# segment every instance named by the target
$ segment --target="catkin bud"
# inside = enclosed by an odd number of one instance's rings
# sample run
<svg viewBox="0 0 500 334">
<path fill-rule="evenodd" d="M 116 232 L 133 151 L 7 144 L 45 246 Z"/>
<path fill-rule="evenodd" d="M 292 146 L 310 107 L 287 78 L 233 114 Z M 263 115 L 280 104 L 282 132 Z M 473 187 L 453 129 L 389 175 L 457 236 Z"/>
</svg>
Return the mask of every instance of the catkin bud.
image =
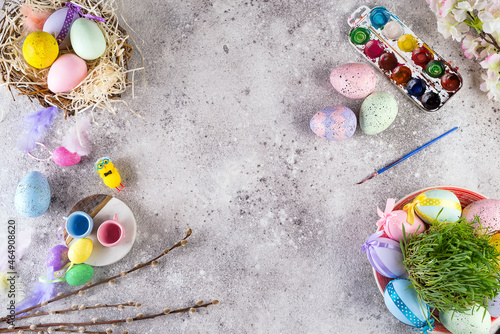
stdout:
<svg viewBox="0 0 500 334">
<path fill-rule="evenodd" d="M 85 291 L 79 291 L 78 294 L 78 296 L 84 296 L 85 295 Z"/>
<path fill-rule="evenodd" d="M 49 310 L 49 315 L 55 315 L 56 313 L 56 311 L 52 310 L 50 312 Z"/>
<path fill-rule="evenodd" d="M 30 325 L 30 328 L 29 326 L 30 330 L 36 330 L 37 326 L 33 324 L 34 325 Z"/>
<path fill-rule="evenodd" d="M 116 283 L 116 280 L 115 279 L 111 279 L 108 283 L 110 285 L 112 285 Z"/>
<path fill-rule="evenodd" d="M 113 331 L 111 328 L 107 328 L 106 330 L 106 334 L 110 334 L 114 332 Z"/>
<path fill-rule="evenodd" d="M 197 306 L 201 306 L 203 304 L 203 300 L 200 300 L 196 302 L 196 304 Z"/>
<path fill-rule="evenodd" d="M 72 305 L 71 308 L 73 310 L 77 310 L 79 306 L 75 304 L 76 305 Z"/>
<path fill-rule="evenodd" d="M 85 310 L 87 308 L 85 304 L 82 304 L 79 308 L 80 311 Z"/>
<path fill-rule="evenodd" d="M 212 304 L 215 305 L 219 304 L 219 301 L 218 300 L 214 300 L 213 299 Z"/>
<path fill-rule="evenodd" d="M 163 252 L 163 254 L 167 254 L 169 251 L 169 249 L 165 249 Z"/>
<path fill-rule="evenodd" d="M 140 262 L 136 264 L 135 263 L 134 268 L 135 268 L 139 267 L 143 264 Z"/>
<path fill-rule="evenodd" d="M 152 267 L 156 267 L 159 263 L 159 262 L 155 260 L 156 261 L 152 261 L 151 265 Z"/>
<path fill-rule="evenodd" d="M 50 334 L 55 333 L 55 329 L 53 327 L 49 327 L 47 330 L 48 333 Z"/>
<path fill-rule="evenodd" d="M 48 303 L 49 302 L 45 301 L 41 303 L 42 308 L 43 307 L 48 305 Z"/>
<path fill-rule="evenodd" d="M 87 330 L 86 329 L 85 327 L 79 327 L 78 330 L 78 332 L 83 333 Z"/>
<path fill-rule="evenodd" d="M 182 240 L 181 242 L 181 246 L 185 246 L 187 244 L 187 240 Z"/>
<path fill-rule="evenodd" d="M 135 304 L 135 307 L 139 308 L 140 306 L 141 308 L 142 304 L 138 302 L 138 303 Z"/>
<path fill-rule="evenodd" d="M 126 318 L 126 322 L 128 323 L 132 323 L 133 321 L 133 319 L 131 318 Z"/>
<path fill-rule="evenodd" d="M 189 311 L 189 313 L 194 314 L 196 311 L 196 309 L 194 308 L 190 308 Z"/>
<path fill-rule="evenodd" d="M 142 313 L 138 313 L 140 314 L 137 314 L 136 318 L 140 319 L 144 317 L 144 314 Z"/>
<path fill-rule="evenodd" d="M 125 277 L 127 274 L 127 272 L 125 271 L 121 272 L 120 275 L 121 277 Z"/>
<path fill-rule="evenodd" d="M 168 308 L 167 308 L 163 310 L 164 315 L 165 314 L 168 314 L 172 311 Z"/>
<path fill-rule="evenodd" d="M 117 306 L 118 310 L 124 310 L 125 309 L 124 305 L 119 305 Z"/>
</svg>

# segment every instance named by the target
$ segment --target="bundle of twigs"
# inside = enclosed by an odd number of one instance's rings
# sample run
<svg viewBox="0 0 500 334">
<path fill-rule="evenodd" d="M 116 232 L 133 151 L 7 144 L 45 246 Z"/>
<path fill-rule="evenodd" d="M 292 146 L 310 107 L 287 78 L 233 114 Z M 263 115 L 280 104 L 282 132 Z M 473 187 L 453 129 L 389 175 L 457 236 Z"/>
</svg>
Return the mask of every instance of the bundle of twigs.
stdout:
<svg viewBox="0 0 500 334">
<path fill-rule="evenodd" d="M 95 21 L 101 29 L 106 39 L 107 48 L 103 56 L 93 61 L 87 61 L 88 75 L 82 83 L 70 92 L 56 94 L 50 91 L 47 86 L 47 76 L 49 69 L 36 69 L 27 64 L 22 55 L 22 44 L 27 34 L 24 29 L 20 8 L 24 0 L 6 0 L 2 9 L 3 17 L 0 21 L 0 85 L 7 86 L 14 99 L 12 88 L 18 89 L 20 95 L 25 95 L 33 100 L 37 100 L 44 107 L 55 106 L 64 110 L 66 116 L 71 115 L 89 109 L 100 108 L 114 111 L 113 102 L 117 102 L 121 95 L 133 81 L 133 75 L 128 75 L 135 70 L 128 68 L 133 48 L 128 42 L 129 37 L 118 21 L 116 0 L 72 0 L 71 2 L 82 7 L 82 12 L 106 19 L 105 23 Z M 33 10 L 40 10 L 52 12 L 65 6 L 66 0 L 26 0 Z M 72 52 L 71 50 L 61 50 L 60 55 Z"/>
</svg>

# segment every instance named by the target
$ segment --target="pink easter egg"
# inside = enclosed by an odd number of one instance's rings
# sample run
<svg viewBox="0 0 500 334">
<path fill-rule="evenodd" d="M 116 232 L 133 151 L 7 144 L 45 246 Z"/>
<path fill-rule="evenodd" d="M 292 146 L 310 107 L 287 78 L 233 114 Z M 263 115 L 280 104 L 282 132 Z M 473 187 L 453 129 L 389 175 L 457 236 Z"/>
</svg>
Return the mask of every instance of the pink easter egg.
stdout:
<svg viewBox="0 0 500 334">
<path fill-rule="evenodd" d="M 371 264 L 375 270 L 383 276 L 393 278 L 403 275 L 406 271 L 403 261 L 403 254 L 399 242 L 391 239 L 382 237 L 380 236 L 382 232 L 377 232 L 369 237 L 361 249 L 366 253 Z"/>
<path fill-rule="evenodd" d="M 341 94 L 352 99 L 361 99 L 366 97 L 374 91 L 376 83 L 376 76 L 374 71 L 369 65 L 358 63 L 350 63 L 338 67 L 333 70 L 330 75 L 330 81 L 335 90 L 336 90 Z"/>
<path fill-rule="evenodd" d="M 500 200 L 490 199 L 484 199 L 472 203 L 462 210 L 462 217 L 465 217 L 468 222 L 472 222 L 475 216 L 479 216 L 482 227 L 488 227 L 492 229 L 492 231 L 496 231 L 500 230 Z"/>
<path fill-rule="evenodd" d="M 419 234 L 425 231 L 425 225 L 419 217 L 415 215 L 415 219 L 413 225 L 407 222 L 407 212 L 400 210 L 396 210 L 391 212 L 392 216 L 387 219 L 387 223 L 385 224 L 384 229 L 387 235 L 392 239 L 398 241 L 403 240 L 403 225 L 404 227 L 406 235 L 413 234 Z"/>
<path fill-rule="evenodd" d="M 59 57 L 52 65 L 49 71 L 47 81 L 49 89 L 55 93 L 63 93 L 71 91 L 83 81 L 87 75 L 87 65 L 85 61 L 79 57 L 73 54 L 66 54 Z"/>
<path fill-rule="evenodd" d="M 357 123 L 355 113 L 350 109 L 343 106 L 335 106 L 331 107 L 328 107 L 315 114 L 310 121 L 311 130 L 317 135 L 328 140 L 341 141 L 350 138 L 355 132 Z"/>
<path fill-rule="evenodd" d="M 79 163 L 81 159 L 81 158 L 77 153 L 73 153 L 69 151 L 64 147 L 58 147 L 53 153 L 53 159 L 55 163 L 61 166 L 73 166 Z"/>
</svg>

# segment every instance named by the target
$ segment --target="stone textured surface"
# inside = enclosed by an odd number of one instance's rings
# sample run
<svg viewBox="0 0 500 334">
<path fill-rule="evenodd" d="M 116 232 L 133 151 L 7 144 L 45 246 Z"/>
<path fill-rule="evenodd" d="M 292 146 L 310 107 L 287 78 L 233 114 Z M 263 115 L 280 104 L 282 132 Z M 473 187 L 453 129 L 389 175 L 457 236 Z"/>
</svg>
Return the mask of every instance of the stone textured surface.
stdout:
<svg viewBox="0 0 500 334">
<path fill-rule="evenodd" d="M 138 118 L 119 103 L 116 115 L 96 110 L 91 134 L 94 150 L 76 166 L 64 168 L 51 163 L 37 162 L 21 154 L 15 147 L 21 116 L 38 108 L 24 96 L 12 101 L 9 92 L 1 91 L 0 108 L 5 116 L 0 125 L 0 186 L 0 232 L 5 234 L 8 216 L 16 219 L 19 235 L 25 231 L 33 231 L 32 246 L 19 265 L 20 280 L 29 288 L 44 271 L 47 252 L 57 243 L 56 230 L 63 222 L 62 218 L 80 198 L 97 193 L 114 194 L 93 171 L 93 163 L 102 156 L 111 156 L 127 187 L 117 196 L 130 205 L 139 223 L 137 241 L 129 255 L 115 265 L 96 269 L 95 281 L 146 260 L 181 238 L 187 226 L 195 230 L 188 246 L 172 253 L 155 269 L 141 271 L 118 282 L 115 287 L 103 286 L 82 298 L 74 298 L 70 303 L 124 302 L 130 300 L 143 302 L 143 313 L 190 305 L 198 300 L 220 299 L 221 304 L 193 315 L 172 316 L 130 325 L 130 333 L 378 333 L 395 334 L 409 331 L 387 312 L 361 245 L 375 229 L 377 205 L 383 207 L 388 196 L 398 198 L 423 187 L 438 185 L 462 186 L 499 199 L 498 178 L 499 107 L 479 91 L 481 66 L 460 56 L 461 44 L 441 37 L 437 32 L 435 19 L 424 0 L 409 2 L 392 1 L 384 3 L 441 55 L 460 67 L 465 86 L 437 115 L 424 114 L 377 71 L 377 90 L 390 92 L 398 100 L 399 112 L 395 122 L 381 134 L 367 137 L 359 128 L 351 139 L 343 142 L 329 142 L 313 134 L 309 128 L 310 117 L 329 105 L 345 105 L 358 113 L 362 100 L 350 100 L 335 92 L 328 80 L 332 69 L 346 62 L 365 62 L 348 43 L 346 18 L 358 5 L 381 5 L 374 1 L 261 1 L 253 0 L 215 1 L 126 1 L 125 11 L 128 22 L 143 40 L 140 45 L 145 57 L 147 89 L 141 88 L 139 78 L 134 100 L 130 91 L 123 99 L 145 119 Z M 31 170 L 38 170 L 46 176 L 52 189 L 52 202 L 46 214 L 36 219 L 21 218 L 14 210 L 13 198 L 18 181 Z M 460 129 L 407 161 L 362 185 L 354 185 L 375 170 L 455 126 Z M 59 116 L 44 143 L 53 149 L 58 147 L 67 129 L 76 121 Z M 98 313 L 105 319 L 135 315 L 140 310 L 112 311 Z M 90 311 L 72 319 L 87 320 L 97 313 Z"/>
</svg>

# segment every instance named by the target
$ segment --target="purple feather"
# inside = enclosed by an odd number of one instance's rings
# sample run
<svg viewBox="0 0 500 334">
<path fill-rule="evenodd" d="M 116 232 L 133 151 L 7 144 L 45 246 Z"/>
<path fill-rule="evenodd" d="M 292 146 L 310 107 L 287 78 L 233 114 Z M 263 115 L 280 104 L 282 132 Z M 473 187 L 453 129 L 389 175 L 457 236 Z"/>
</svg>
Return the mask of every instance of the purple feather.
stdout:
<svg viewBox="0 0 500 334">
<path fill-rule="evenodd" d="M 16 312 L 23 310 L 42 303 L 51 299 L 55 297 L 56 294 L 55 285 L 54 283 L 46 283 L 38 282 L 35 287 L 34 291 L 30 294 L 29 294 L 28 298 L 23 301 L 16 306 Z M 50 279 L 55 279 L 54 274 L 53 267 L 47 267 L 47 279 L 52 280 Z M 18 316 L 25 315 L 23 314 Z"/>
<path fill-rule="evenodd" d="M 24 130 L 19 139 L 18 144 L 19 149 L 25 153 L 27 153 L 34 149 L 36 145 L 36 142 L 40 140 L 49 128 L 58 112 L 58 107 L 50 107 L 48 108 L 42 108 L 36 112 L 28 115 L 24 117 L 22 129 Z"/>
</svg>

